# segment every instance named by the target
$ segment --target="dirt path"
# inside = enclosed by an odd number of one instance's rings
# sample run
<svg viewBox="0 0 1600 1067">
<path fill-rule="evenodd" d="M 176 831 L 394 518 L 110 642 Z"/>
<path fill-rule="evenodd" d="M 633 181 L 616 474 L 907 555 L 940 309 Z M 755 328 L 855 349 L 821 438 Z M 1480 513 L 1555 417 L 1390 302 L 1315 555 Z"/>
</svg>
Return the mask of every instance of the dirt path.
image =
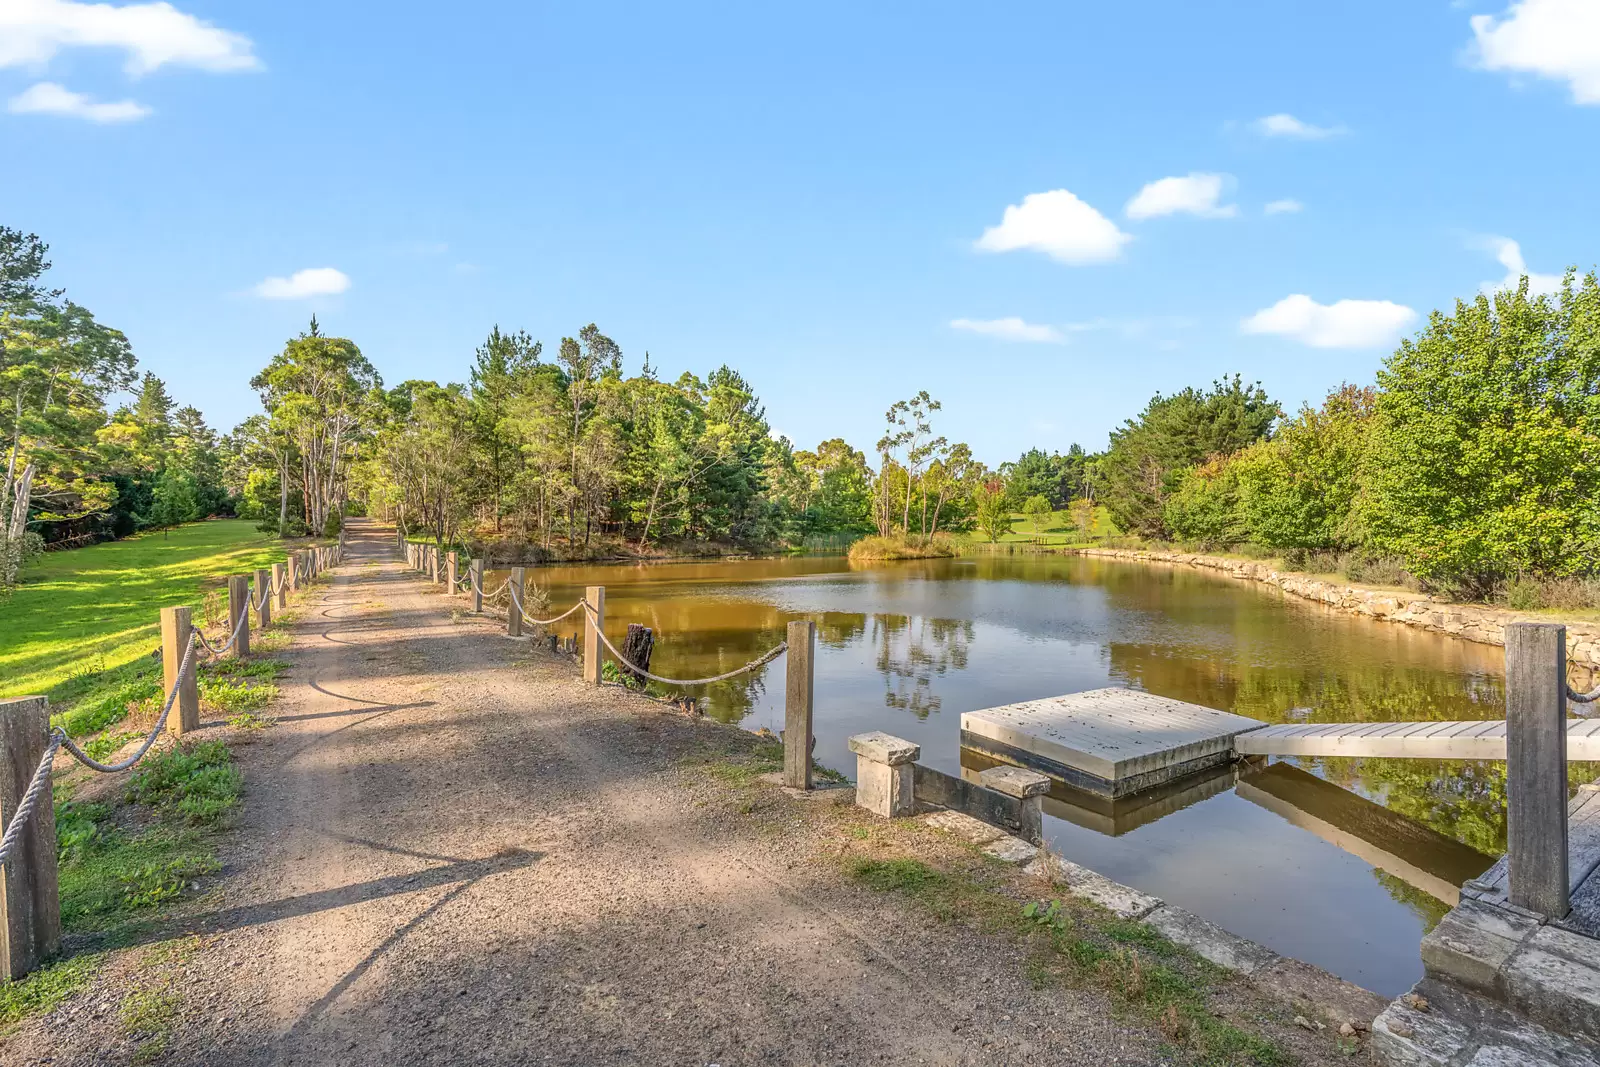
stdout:
<svg viewBox="0 0 1600 1067">
<path fill-rule="evenodd" d="M 816 861 L 806 822 L 739 819 L 715 794 L 727 788 L 683 771 L 682 757 L 728 735 L 725 728 L 689 720 L 636 697 L 581 685 L 571 663 L 533 652 L 402 570 L 386 531 L 352 522 L 348 559 L 297 625 L 276 726 L 239 750 L 248 788 L 243 813 L 224 853 L 225 876 L 187 928 L 198 937 L 177 969 L 176 1020 L 158 1062 L 181 1064 L 857 1064 L 861 1063 L 1138 1065 L 1163 1061 L 1158 1034 L 1116 1018 L 1093 990 L 1036 990 L 1026 981 L 1020 948 L 936 920 L 891 894 L 871 894 Z M 134 1046 L 108 1047 L 90 1026 L 20 1039 L 7 1045 L 4 1062 L 126 1063 Z"/>
</svg>

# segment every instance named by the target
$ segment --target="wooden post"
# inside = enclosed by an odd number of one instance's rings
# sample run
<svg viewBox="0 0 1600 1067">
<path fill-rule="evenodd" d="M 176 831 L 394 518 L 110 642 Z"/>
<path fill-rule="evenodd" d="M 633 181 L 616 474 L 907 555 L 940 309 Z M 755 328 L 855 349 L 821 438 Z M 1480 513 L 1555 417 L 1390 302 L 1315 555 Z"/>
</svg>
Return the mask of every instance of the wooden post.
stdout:
<svg viewBox="0 0 1600 1067">
<path fill-rule="evenodd" d="M 457 551 L 450 551 L 446 557 L 446 582 L 448 595 L 455 596 L 458 590 L 458 582 L 459 560 Z"/>
<path fill-rule="evenodd" d="M 637 666 L 642 671 L 649 671 L 653 651 L 653 633 L 650 628 L 638 623 L 629 623 L 622 647 L 622 659 Z M 631 669 L 623 663 L 618 663 L 619 668 L 624 677 L 630 679 L 642 689 L 648 680 L 642 674 Z"/>
<path fill-rule="evenodd" d="M 248 615 L 250 599 L 249 577 L 244 575 L 230 577 L 228 581 L 229 602 L 228 611 L 228 627 L 227 636 L 235 639 L 234 652 L 236 658 L 246 658 L 249 654 L 249 621 L 240 622 Z"/>
<path fill-rule="evenodd" d="M 191 608 L 184 606 L 161 609 L 161 628 L 164 672 L 163 701 L 178 680 L 180 667 L 192 633 Z M 192 656 L 189 670 L 183 676 L 174 706 L 165 726 L 169 732 L 180 736 L 199 727 L 199 707 L 195 663 L 199 656 Z"/>
<path fill-rule="evenodd" d="M 437 585 L 440 581 L 440 549 L 436 546 L 431 546 L 428 551 L 429 563 L 429 570 L 431 581 Z"/>
<path fill-rule="evenodd" d="M 1566 628 L 1560 624 L 1516 623 L 1504 627 L 1507 717 L 1507 844 L 1510 903 L 1554 920 L 1564 918 L 1570 909 L 1567 809 L 1566 714 Z"/>
<path fill-rule="evenodd" d="M 582 678 L 588 683 L 598 685 L 601 680 L 603 657 L 599 634 L 603 631 L 605 590 L 604 586 L 590 586 L 585 589 L 585 599 L 592 610 L 584 610 L 585 623 Z"/>
<path fill-rule="evenodd" d="M 4 965 L 3 977 L 14 981 L 33 971 L 58 949 L 61 933 L 57 871 L 57 843 L 51 794 L 47 786 L 4 868 L 0 889 L 0 962 Z M 0 701 L 0 822 L 9 827 L 47 747 L 49 728 L 48 703 L 42 695 Z"/>
<path fill-rule="evenodd" d="M 807 790 L 812 788 L 813 701 L 815 624 L 809 620 L 789 622 L 787 629 L 784 752 L 784 783 L 787 787 Z"/>
<path fill-rule="evenodd" d="M 482 614 L 484 561 L 481 557 L 471 560 L 470 569 L 472 580 L 472 613 L 477 614 Z"/>
<path fill-rule="evenodd" d="M 290 554 L 288 561 L 289 591 L 294 592 L 299 590 L 302 553 L 296 552 Z"/>
<path fill-rule="evenodd" d="M 277 607 L 281 610 L 285 608 L 287 603 L 286 563 L 274 563 L 271 569 L 273 587 L 276 591 Z M 263 625 L 270 621 L 270 613 L 263 612 Z"/>
<path fill-rule="evenodd" d="M 507 614 L 508 624 L 507 636 L 518 637 L 522 635 L 523 614 L 519 606 L 524 592 L 524 567 L 511 567 L 509 581 Z"/>
</svg>

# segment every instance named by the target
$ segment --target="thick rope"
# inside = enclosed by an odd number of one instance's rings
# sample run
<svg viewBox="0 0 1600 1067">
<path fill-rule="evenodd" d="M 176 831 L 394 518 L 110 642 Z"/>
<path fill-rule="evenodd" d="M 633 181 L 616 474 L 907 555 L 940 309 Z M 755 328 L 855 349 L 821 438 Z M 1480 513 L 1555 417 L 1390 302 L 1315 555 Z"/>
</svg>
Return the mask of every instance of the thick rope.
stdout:
<svg viewBox="0 0 1600 1067">
<path fill-rule="evenodd" d="M 1586 694 L 1581 694 L 1575 690 L 1568 684 L 1566 688 L 1567 698 L 1574 703 L 1590 703 L 1600 700 L 1600 687 Z"/>
<path fill-rule="evenodd" d="M 625 668 L 635 674 L 660 683 L 677 686 L 695 686 L 709 684 L 729 679 L 762 667 L 787 650 L 787 641 L 781 642 L 762 656 L 738 668 L 712 677 L 691 680 L 675 679 L 657 675 L 638 667 L 630 662 L 610 641 L 598 625 L 595 613 L 585 602 L 579 602 L 586 608 L 589 621 L 600 641 Z"/>
<path fill-rule="evenodd" d="M 565 612 L 554 618 L 546 620 L 535 619 L 529 616 L 521 602 L 515 586 L 511 586 L 511 600 L 525 622 L 532 625 L 551 625 L 564 619 L 573 614 L 580 609 L 586 607 L 586 603 L 581 599 Z"/>
<path fill-rule="evenodd" d="M 229 650 L 237 641 L 240 635 L 248 625 L 250 611 L 247 605 L 246 610 L 242 611 L 233 631 L 226 643 L 219 648 L 212 646 L 203 633 L 195 628 L 194 632 L 200 643 L 213 658 L 218 657 Z"/>
<path fill-rule="evenodd" d="M 195 636 L 192 630 L 191 638 L 178 671 L 174 685 L 167 695 L 162 711 L 150 733 L 135 753 L 117 764 L 104 764 L 88 756 L 58 727 L 53 733 L 59 735 L 60 743 L 76 758 L 85 765 L 103 773 L 114 773 L 131 767 L 141 759 L 161 733 L 186 676 L 192 668 L 194 650 L 196 646 Z"/>
<path fill-rule="evenodd" d="M 55 756 L 65 736 L 64 732 L 57 729 L 51 731 L 47 747 L 27 789 L 0 841 L 0 867 L 8 862 L 13 851 L 20 839 L 34 810 L 51 785 L 51 773 Z"/>
</svg>

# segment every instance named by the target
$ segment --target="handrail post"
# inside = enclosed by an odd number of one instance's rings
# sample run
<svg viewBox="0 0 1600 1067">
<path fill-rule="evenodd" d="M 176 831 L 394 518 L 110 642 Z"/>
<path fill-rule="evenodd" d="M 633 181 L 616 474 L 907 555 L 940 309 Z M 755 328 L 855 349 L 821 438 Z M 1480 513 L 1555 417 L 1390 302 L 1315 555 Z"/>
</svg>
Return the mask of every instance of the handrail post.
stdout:
<svg viewBox="0 0 1600 1067">
<path fill-rule="evenodd" d="M 48 789 L 35 808 L 3 871 L 0 894 L 0 976 L 14 981 L 36 969 L 57 950 L 61 936 L 55 819 Z M 0 701 L 0 822 L 9 827 L 47 747 L 49 731 L 48 700 L 41 695 Z"/>
<path fill-rule="evenodd" d="M 471 560 L 470 567 L 470 572 L 472 580 L 472 613 L 481 615 L 483 608 L 483 589 L 484 561 L 481 557 Z"/>
<path fill-rule="evenodd" d="M 167 720 L 167 731 L 179 736 L 199 728 L 199 708 L 195 656 L 191 657 L 190 668 L 179 683 L 179 671 L 192 634 L 191 609 L 186 606 L 174 606 L 161 609 L 161 626 L 164 678 L 163 699 L 178 684 L 176 705 Z"/>
<path fill-rule="evenodd" d="M 238 575 L 228 578 L 228 636 L 233 638 L 235 658 L 247 658 L 249 654 L 249 621 L 240 622 L 248 615 L 250 603 L 249 577 L 245 575 Z"/>
<path fill-rule="evenodd" d="M 428 553 L 430 578 L 433 584 L 437 585 L 440 581 L 440 551 L 438 546 L 430 546 Z"/>
<path fill-rule="evenodd" d="M 605 586 L 590 586 L 585 589 L 585 601 L 591 608 L 583 612 L 585 623 L 582 678 L 588 683 L 598 685 L 601 680 L 603 659 L 599 633 L 603 631 L 605 591 Z"/>
<path fill-rule="evenodd" d="M 257 569 L 254 574 L 258 597 L 260 601 L 256 609 L 256 624 L 258 630 L 265 630 L 270 623 L 272 610 L 271 606 L 273 583 L 272 578 L 275 567 L 270 570 L 265 568 Z"/>
<path fill-rule="evenodd" d="M 523 601 L 525 568 L 518 566 L 510 569 L 507 614 L 507 634 L 511 637 L 520 637 L 522 633 L 523 614 L 519 606 Z"/>
<path fill-rule="evenodd" d="M 806 790 L 812 789 L 813 708 L 815 624 L 811 620 L 791 621 L 787 627 L 787 647 L 785 696 L 784 765 L 784 784 L 791 788 Z"/>
<path fill-rule="evenodd" d="M 301 562 L 301 552 L 294 552 L 289 555 L 288 562 L 288 572 L 289 580 L 288 585 L 290 592 L 298 591 L 300 582 Z"/>
<path fill-rule="evenodd" d="M 447 594 L 453 596 L 457 594 L 459 562 L 458 552 L 451 550 L 446 557 L 446 576 Z"/>
<path fill-rule="evenodd" d="M 1515 623 L 1505 626 L 1505 654 L 1507 730 L 1507 855 L 1510 903 L 1554 920 L 1564 918 L 1570 910 L 1567 808 L 1566 631 L 1561 624 Z"/>
<path fill-rule="evenodd" d="M 273 587 L 276 591 L 277 606 L 280 611 L 287 607 L 287 596 L 286 563 L 274 563 L 271 570 Z M 270 612 L 264 612 L 262 618 L 263 627 L 270 622 Z"/>
</svg>

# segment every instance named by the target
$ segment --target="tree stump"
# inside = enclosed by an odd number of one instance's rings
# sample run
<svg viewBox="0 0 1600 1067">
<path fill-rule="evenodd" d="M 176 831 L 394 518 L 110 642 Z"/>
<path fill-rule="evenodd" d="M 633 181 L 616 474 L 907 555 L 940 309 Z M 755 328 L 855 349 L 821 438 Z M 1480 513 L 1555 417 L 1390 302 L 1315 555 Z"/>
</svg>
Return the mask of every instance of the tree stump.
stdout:
<svg viewBox="0 0 1600 1067">
<path fill-rule="evenodd" d="M 653 646 L 653 634 L 651 629 L 640 624 L 630 622 L 621 650 L 626 661 L 644 670 L 649 670 Z M 643 689 L 646 680 L 642 675 L 625 664 L 619 662 L 618 667 L 625 678 Z"/>
</svg>

